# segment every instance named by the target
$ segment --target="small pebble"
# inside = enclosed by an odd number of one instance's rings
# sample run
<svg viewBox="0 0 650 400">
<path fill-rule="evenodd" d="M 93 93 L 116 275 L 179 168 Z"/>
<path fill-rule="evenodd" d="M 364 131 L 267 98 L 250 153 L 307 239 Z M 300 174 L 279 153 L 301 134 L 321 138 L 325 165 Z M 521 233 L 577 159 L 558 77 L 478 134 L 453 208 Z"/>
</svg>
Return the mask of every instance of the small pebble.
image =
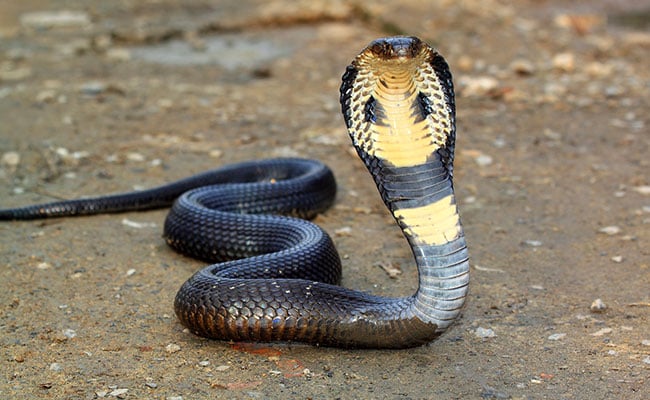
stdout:
<svg viewBox="0 0 650 400">
<path fill-rule="evenodd" d="M 173 344 L 168 344 L 165 349 L 166 352 L 171 354 L 172 353 L 178 352 L 181 349 L 179 345 L 175 344 L 171 343 Z"/>
<path fill-rule="evenodd" d="M 227 370 L 231 368 L 230 367 L 229 365 L 220 365 L 215 368 L 216 371 L 222 372 Z"/>
<path fill-rule="evenodd" d="M 601 313 L 605 311 L 607 308 L 606 304 L 599 298 L 596 298 L 592 303 L 590 307 L 591 312 L 597 313 Z"/>
<path fill-rule="evenodd" d="M 600 233 L 601 233 L 612 236 L 617 234 L 621 231 L 620 227 L 616 226 L 608 226 L 601 228 L 597 231 Z"/>
<path fill-rule="evenodd" d="M 462 76 L 459 80 L 459 85 L 462 89 L 461 92 L 463 96 L 470 97 L 477 97 L 489 95 L 491 93 L 499 86 L 499 82 L 495 78 L 487 76 L 474 77 L 468 76 Z"/>
<path fill-rule="evenodd" d="M 480 338 L 492 338 L 497 336 L 495 332 L 492 329 L 488 328 L 478 327 L 475 331 L 475 335 Z"/>
<path fill-rule="evenodd" d="M 80 92 L 85 95 L 94 96 L 98 95 L 107 90 L 107 86 L 105 83 L 98 81 L 90 81 L 82 84 L 80 88 Z"/>
<path fill-rule="evenodd" d="M 125 395 L 128 391 L 128 389 L 124 388 L 113 389 L 109 394 L 108 392 L 108 396 L 115 397 L 117 397 Z"/>
<path fill-rule="evenodd" d="M 611 260 L 616 263 L 620 263 L 623 262 L 624 258 L 622 256 L 619 255 L 611 257 Z"/>
<path fill-rule="evenodd" d="M 144 228 L 154 228 L 157 226 L 156 223 L 150 222 L 138 222 L 130 220 L 126 218 L 125 218 L 120 222 L 124 225 L 133 228 L 141 229 Z"/>
<path fill-rule="evenodd" d="M 158 386 L 155 382 L 147 381 L 146 383 L 145 381 L 145 386 L 149 387 L 150 388 L 157 388 Z"/>
<path fill-rule="evenodd" d="M 598 331 L 591 334 L 589 335 L 594 336 L 602 336 L 606 334 L 610 333 L 613 331 L 612 328 L 603 328 Z"/>
<path fill-rule="evenodd" d="M 126 272 L 126 276 L 131 276 L 135 274 L 136 273 L 136 269 L 130 269 Z"/>
<path fill-rule="evenodd" d="M 647 356 L 641 361 L 646 364 L 650 364 L 650 356 Z"/>
<path fill-rule="evenodd" d="M 66 338 L 71 339 L 77 336 L 77 334 L 75 330 L 71 329 L 65 329 L 64 331 L 63 329 L 63 334 Z"/>
<path fill-rule="evenodd" d="M 2 165 L 6 166 L 12 170 L 16 168 L 20 162 L 20 154 L 14 151 L 10 151 L 3 154 L 1 159 L 0 161 Z"/>
<path fill-rule="evenodd" d="M 493 162 L 493 158 L 490 156 L 485 154 L 481 154 L 474 159 L 474 160 L 478 166 L 484 167 L 487 166 L 491 165 Z"/>
<path fill-rule="evenodd" d="M 218 149 L 213 149 L 208 152 L 208 156 L 212 158 L 219 158 L 223 155 L 223 151 Z"/>
<path fill-rule="evenodd" d="M 58 371 L 62 370 L 62 367 L 60 363 L 51 363 L 49 367 L 49 370 L 54 371 Z"/>
<path fill-rule="evenodd" d="M 541 241 L 535 240 L 526 240 L 521 243 L 527 246 L 534 247 L 538 247 L 542 246 L 543 243 Z"/>
<path fill-rule="evenodd" d="M 641 341 L 641 344 L 645 346 L 650 346 L 650 340 L 645 339 Z"/>
<path fill-rule="evenodd" d="M 385 271 L 389 278 L 394 279 L 396 279 L 400 274 L 401 276 L 402 272 L 398 265 L 391 263 L 380 263 L 379 266 Z"/>
<path fill-rule="evenodd" d="M 472 204 L 476 203 L 477 198 L 475 197 L 477 196 L 467 196 L 464 200 L 463 202 L 466 204 Z"/>
<path fill-rule="evenodd" d="M 350 236 L 352 232 L 352 228 L 348 226 L 346 226 L 335 230 L 335 235 L 338 236 Z"/>
<path fill-rule="evenodd" d="M 25 27 L 36 29 L 61 28 L 80 27 L 90 25 L 91 21 L 90 15 L 84 12 L 67 10 L 62 10 L 58 11 L 45 11 L 24 13 L 20 17 L 21 24 Z"/>
<path fill-rule="evenodd" d="M 210 365 L 210 361 L 206 360 L 202 361 L 201 361 L 197 364 L 202 367 L 206 367 Z"/>
<path fill-rule="evenodd" d="M 548 335 L 548 340 L 556 341 L 561 339 L 565 337 L 566 337 L 566 333 L 555 333 L 557 334 L 553 334 L 549 336 Z"/>
<path fill-rule="evenodd" d="M 558 132 L 555 131 L 548 128 L 545 128 L 543 132 L 543 134 L 546 138 L 557 141 L 562 139 L 562 135 Z"/>
<path fill-rule="evenodd" d="M 145 161 L 145 156 L 140 153 L 134 152 L 128 152 L 126 156 L 127 160 L 137 162 L 141 162 Z"/>
<path fill-rule="evenodd" d="M 474 268 L 479 271 L 489 272 L 504 273 L 505 271 L 503 269 L 486 267 L 478 265 L 473 265 Z"/>
<path fill-rule="evenodd" d="M 47 262 L 41 262 L 37 264 L 37 269 L 44 270 L 51 268 L 51 264 Z"/>
<path fill-rule="evenodd" d="M 164 399 L 169 400 L 183 400 L 183 397 L 181 396 L 168 396 Z"/>
<path fill-rule="evenodd" d="M 554 56 L 552 61 L 553 67 L 561 71 L 566 72 L 572 72 L 575 68 L 575 56 L 571 53 L 559 53 Z"/>
<path fill-rule="evenodd" d="M 517 74 L 522 75 L 530 75 L 534 73 L 535 69 L 534 65 L 529 61 L 524 59 L 515 59 L 510 65 L 510 69 Z"/>
<path fill-rule="evenodd" d="M 643 185 L 639 186 L 636 186 L 631 189 L 643 195 L 650 195 L 650 185 Z"/>
</svg>

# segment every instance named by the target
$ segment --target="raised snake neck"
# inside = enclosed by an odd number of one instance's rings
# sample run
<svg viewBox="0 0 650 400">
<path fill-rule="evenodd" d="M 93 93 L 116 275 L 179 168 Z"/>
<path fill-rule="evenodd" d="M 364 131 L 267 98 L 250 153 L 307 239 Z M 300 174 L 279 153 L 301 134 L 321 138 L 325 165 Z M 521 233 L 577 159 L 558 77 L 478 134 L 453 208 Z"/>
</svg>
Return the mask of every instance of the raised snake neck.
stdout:
<svg viewBox="0 0 650 400">
<path fill-rule="evenodd" d="M 313 160 L 291 159 L 262 160 L 233 165 L 144 191 L 0 210 L 0 220 L 27 219 L 127 211 L 167 206 L 177 198 L 166 220 L 164 235 L 168 244 L 181 253 L 217 264 L 202 268 L 183 285 L 176 296 L 175 311 L 181 322 L 197 335 L 218 339 L 240 341 L 295 341 L 328 346 L 371 348 L 405 348 L 427 343 L 442 333 L 458 316 L 465 300 L 469 281 L 468 253 L 456 206 L 452 181 L 455 132 L 455 107 L 451 75 L 443 57 L 414 36 L 376 39 L 355 58 L 344 74 L 340 94 L 343 115 L 354 146 L 373 177 L 383 199 L 410 244 L 418 268 L 419 288 L 412 296 L 396 298 L 379 297 L 337 286 L 341 273 L 340 259 L 329 237 L 321 228 L 304 220 L 273 215 L 253 215 L 286 213 L 308 219 L 331 205 L 336 191 L 333 175 L 325 166 Z"/>
</svg>

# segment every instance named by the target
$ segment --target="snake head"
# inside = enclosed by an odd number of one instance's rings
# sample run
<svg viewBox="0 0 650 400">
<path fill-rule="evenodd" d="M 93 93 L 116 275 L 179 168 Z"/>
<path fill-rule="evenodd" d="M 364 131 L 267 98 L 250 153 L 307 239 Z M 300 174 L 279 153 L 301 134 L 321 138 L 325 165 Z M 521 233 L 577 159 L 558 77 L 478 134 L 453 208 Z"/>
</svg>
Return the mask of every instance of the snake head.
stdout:
<svg viewBox="0 0 650 400">
<path fill-rule="evenodd" d="M 376 57 L 386 60 L 398 59 L 401 60 L 410 59 L 416 57 L 422 49 L 423 43 L 416 37 L 395 36 L 393 37 L 380 38 L 373 41 L 367 46 L 367 51 L 371 52 Z"/>
</svg>

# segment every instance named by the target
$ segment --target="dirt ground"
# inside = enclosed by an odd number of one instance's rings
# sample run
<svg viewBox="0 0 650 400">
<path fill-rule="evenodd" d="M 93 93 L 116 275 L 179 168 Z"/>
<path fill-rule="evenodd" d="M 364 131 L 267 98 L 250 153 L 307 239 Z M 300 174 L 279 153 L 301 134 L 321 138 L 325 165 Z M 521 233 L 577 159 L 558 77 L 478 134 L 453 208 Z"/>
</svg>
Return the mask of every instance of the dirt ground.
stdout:
<svg viewBox="0 0 650 400">
<path fill-rule="evenodd" d="M 160 238 L 165 211 L 0 224 L 0 397 L 75 399 L 112 398 L 199 399 L 204 398 L 403 399 L 649 399 L 650 390 L 650 5 L 642 1 L 521 1 L 514 5 L 496 0 L 432 1 L 174 1 L 4 1 L 0 18 L 0 203 L 1 207 L 148 187 L 231 162 L 275 156 L 299 156 L 321 159 L 335 170 L 340 189 L 335 207 L 315 221 L 331 233 L 344 260 L 343 286 L 389 296 L 407 295 L 416 289 L 416 272 L 407 245 L 384 207 L 368 174 L 352 152 L 338 106 L 338 86 L 345 67 L 372 38 L 396 34 L 416 35 L 436 46 L 451 64 L 457 90 L 458 132 L 455 184 L 471 256 L 472 280 L 467 306 L 457 324 L 431 345 L 400 351 L 344 350 L 297 345 L 238 345 L 199 338 L 184 330 L 173 314 L 172 302 L 177 289 L 202 264 L 174 253 Z M 381 266 L 402 271 L 393 278 Z"/>
</svg>

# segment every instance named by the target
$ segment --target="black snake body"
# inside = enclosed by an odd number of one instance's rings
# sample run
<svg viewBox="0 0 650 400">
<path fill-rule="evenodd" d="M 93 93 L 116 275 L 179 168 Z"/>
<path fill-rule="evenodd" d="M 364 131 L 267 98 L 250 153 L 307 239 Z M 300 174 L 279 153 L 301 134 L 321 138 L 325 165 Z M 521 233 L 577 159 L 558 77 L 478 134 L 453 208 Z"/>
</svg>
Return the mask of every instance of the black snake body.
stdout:
<svg viewBox="0 0 650 400">
<path fill-rule="evenodd" d="M 318 161 L 299 159 L 274 159 L 235 164 L 150 190 L 0 210 L 0 220 L 28 219 L 148 209 L 173 205 L 165 222 L 164 235 L 168 244 L 179 252 L 212 263 L 195 274 L 180 288 L 174 303 L 178 319 L 194 333 L 210 338 L 239 341 L 296 341 L 329 346 L 371 348 L 403 348 L 425 344 L 439 335 L 456 319 L 464 303 L 469 280 L 469 267 L 466 245 L 455 202 L 452 179 L 455 132 L 455 109 L 452 80 L 447 64 L 439 54 L 415 37 L 395 37 L 375 40 L 359 54 L 345 72 L 340 92 L 343 115 L 354 146 L 372 175 L 384 201 L 402 229 L 412 249 L 419 272 L 419 289 L 412 296 L 397 298 L 380 297 L 340 287 L 341 263 L 330 238 L 321 228 L 300 218 L 311 218 L 331 205 L 337 188 L 331 171 Z"/>
</svg>

